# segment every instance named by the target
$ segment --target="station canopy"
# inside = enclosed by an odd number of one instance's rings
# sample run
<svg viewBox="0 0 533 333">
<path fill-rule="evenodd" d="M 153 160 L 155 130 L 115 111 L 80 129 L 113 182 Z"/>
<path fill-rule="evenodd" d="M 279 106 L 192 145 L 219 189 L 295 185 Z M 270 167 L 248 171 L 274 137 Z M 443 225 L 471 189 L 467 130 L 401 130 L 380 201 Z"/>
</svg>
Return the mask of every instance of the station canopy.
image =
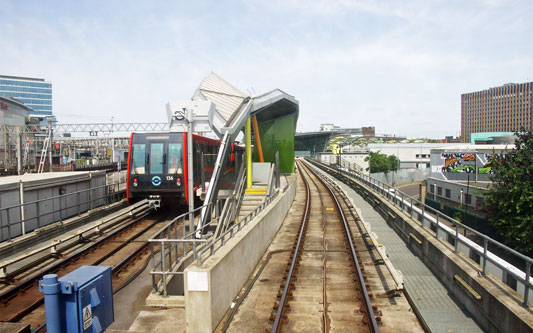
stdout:
<svg viewBox="0 0 533 333">
<path fill-rule="evenodd" d="M 248 117 L 256 116 L 258 127 L 258 134 L 254 133 L 254 139 L 257 135 L 261 140 L 264 159 L 267 162 L 275 162 L 275 153 L 279 151 L 280 161 L 280 171 L 285 172 L 294 172 L 294 138 L 299 110 L 299 102 L 292 96 L 279 89 L 252 96 L 247 95 L 216 74 L 211 72 L 201 83 L 193 95 L 192 100 L 206 100 L 215 104 L 216 111 L 209 116 L 213 131 L 221 138 L 228 131 L 234 139 L 243 128 Z M 254 160 L 258 160 L 257 152 L 254 152 Z"/>
</svg>

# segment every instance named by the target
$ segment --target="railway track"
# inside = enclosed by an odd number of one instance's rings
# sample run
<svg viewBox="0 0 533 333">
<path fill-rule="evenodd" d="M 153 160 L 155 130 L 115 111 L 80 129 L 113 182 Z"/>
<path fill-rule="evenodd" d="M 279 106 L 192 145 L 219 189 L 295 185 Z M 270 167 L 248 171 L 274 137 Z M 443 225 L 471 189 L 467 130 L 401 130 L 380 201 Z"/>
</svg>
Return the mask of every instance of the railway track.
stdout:
<svg viewBox="0 0 533 333">
<path fill-rule="evenodd" d="M 150 257 L 148 240 L 160 223 L 166 222 L 171 218 L 169 214 L 160 213 L 153 217 L 143 214 L 127 221 L 106 234 L 87 240 L 83 247 L 69 251 L 64 257 L 55 260 L 7 290 L 0 293 L 0 321 L 29 323 L 33 331 L 45 331 L 44 299 L 38 288 L 38 282 L 46 274 L 56 274 L 61 277 L 84 265 L 103 265 L 112 266 L 113 278 L 113 289 L 115 293 L 128 283 L 143 270 Z"/>
<path fill-rule="evenodd" d="M 381 318 L 375 316 L 375 309 L 372 305 L 368 286 L 365 282 L 364 270 L 359 261 L 351 230 L 343 210 L 343 205 L 337 198 L 331 187 L 324 182 L 309 168 L 299 161 L 298 166 L 306 188 L 306 200 L 304 212 L 280 289 L 271 318 L 273 322 L 272 332 L 287 331 L 317 331 L 328 332 L 329 330 L 379 332 L 378 322 Z"/>
</svg>

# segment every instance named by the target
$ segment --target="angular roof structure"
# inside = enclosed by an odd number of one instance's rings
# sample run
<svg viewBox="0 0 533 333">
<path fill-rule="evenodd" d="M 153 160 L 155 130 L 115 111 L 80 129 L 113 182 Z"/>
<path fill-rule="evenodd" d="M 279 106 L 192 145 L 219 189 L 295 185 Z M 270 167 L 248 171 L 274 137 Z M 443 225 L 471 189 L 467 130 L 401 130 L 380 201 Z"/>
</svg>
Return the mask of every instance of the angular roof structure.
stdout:
<svg viewBox="0 0 533 333">
<path fill-rule="evenodd" d="M 221 137 L 224 132 L 228 131 L 233 134 L 238 132 L 242 129 L 247 118 L 252 114 L 257 114 L 259 121 L 278 118 L 286 115 L 296 113 L 296 120 L 298 116 L 298 101 L 292 96 L 279 89 L 275 89 L 269 92 L 253 96 L 249 96 L 238 89 L 213 72 L 211 72 L 200 84 L 193 95 L 192 100 L 205 100 L 213 102 L 216 110 L 215 114 L 209 116 L 214 131 Z"/>
<path fill-rule="evenodd" d="M 199 99 L 211 101 L 216 105 L 217 110 L 223 118 L 227 121 L 231 118 L 232 114 L 237 110 L 244 100 L 248 96 L 213 72 L 211 72 L 201 83 L 193 95 L 192 100 L 197 100 Z"/>
</svg>

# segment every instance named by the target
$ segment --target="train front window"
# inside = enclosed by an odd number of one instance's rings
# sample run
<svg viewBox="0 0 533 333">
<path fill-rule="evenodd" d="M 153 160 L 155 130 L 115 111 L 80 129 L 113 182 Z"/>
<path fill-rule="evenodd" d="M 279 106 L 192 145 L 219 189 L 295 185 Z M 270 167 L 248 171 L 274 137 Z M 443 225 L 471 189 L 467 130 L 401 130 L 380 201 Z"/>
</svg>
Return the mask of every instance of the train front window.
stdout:
<svg viewBox="0 0 533 333">
<path fill-rule="evenodd" d="M 145 164 L 146 158 L 145 156 L 146 152 L 146 148 L 145 144 L 134 144 L 133 147 L 133 158 L 132 163 L 131 174 L 145 174 Z"/>
<path fill-rule="evenodd" d="M 180 143 L 176 144 L 169 144 L 168 151 L 168 174 L 174 174 L 178 173 L 179 174 L 183 173 L 182 168 L 182 145 L 183 144 Z"/>
<path fill-rule="evenodd" d="M 164 144 L 162 143 L 153 143 L 151 144 L 150 145 L 150 173 L 155 174 L 162 174 L 163 172 L 164 156 Z"/>
</svg>

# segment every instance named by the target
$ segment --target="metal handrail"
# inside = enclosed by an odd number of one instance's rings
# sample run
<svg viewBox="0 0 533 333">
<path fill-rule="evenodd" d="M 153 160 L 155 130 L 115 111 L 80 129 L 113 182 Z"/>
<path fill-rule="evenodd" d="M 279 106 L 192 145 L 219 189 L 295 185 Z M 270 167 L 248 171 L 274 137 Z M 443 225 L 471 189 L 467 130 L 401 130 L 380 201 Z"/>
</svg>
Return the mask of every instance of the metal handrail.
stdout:
<svg viewBox="0 0 533 333">
<path fill-rule="evenodd" d="M 235 215 L 231 221 L 225 221 L 226 229 L 220 232 L 220 236 L 214 235 L 207 239 L 203 238 L 200 239 L 196 238 L 197 230 L 192 230 L 187 235 L 186 228 L 187 224 L 185 220 L 189 216 L 189 212 L 180 215 L 167 224 L 151 237 L 148 241 L 151 245 L 153 268 L 150 272 L 152 276 L 152 287 L 154 291 L 158 291 L 162 286 L 164 296 L 167 296 L 167 277 L 173 275 L 180 275 L 184 273 L 177 270 L 183 261 L 187 257 L 192 253 L 192 258 L 200 267 L 211 256 L 223 246 L 228 240 L 232 238 L 277 197 L 281 190 L 278 189 L 269 196 L 254 210 L 243 219 L 237 222 Z M 203 226 L 201 231 L 205 230 L 216 223 L 221 223 L 221 216 L 215 216 L 209 223 Z M 160 248 L 160 253 L 159 258 L 156 258 L 156 253 L 155 244 L 158 243 Z M 209 208 L 209 204 L 197 208 L 192 212 L 198 212 L 205 208 Z M 178 232 L 178 222 L 182 220 L 181 235 Z M 156 282 L 156 275 L 161 275 L 162 278 L 158 285 Z M 165 234 L 169 236 L 168 238 L 162 238 Z M 186 244 L 190 244 L 190 248 L 187 248 Z M 181 255 L 178 253 L 181 248 Z M 174 234 L 173 238 L 170 237 Z"/>
<path fill-rule="evenodd" d="M 531 267 L 533 264 L 533 259 L 507 246 L 448 216 L 412 197 L 398 190 L 371 177 L 352 170 L 348 171 L 339 170 L 318 161 L 307 159 L 322 168 L 327 168 L 335 172 L 352 176 L 356 179 L 377 192 L 394 205 L 399 207 L 403 211 L 407 211 L 413 218 L 413 212 L 416 212 L 416 220 L 424 229 L 424 222 L 427 221 L 435 225 L 437 231 L 433 237 L 440 241 L 439 229 L 443 231 L 448 235 L 454 238 L 455 253 L 459 251 L 459 245 L 462 244 L 480 256 L 482 269 L 479 272 L 485 276 L 488 261 L 506 273 L 514 278 L 524 286 L 524 294 L 522 305 L 528 307 L 529 289 L 533 287 L 533 280 L 531 277 Z M 525 272 L 504 260 L 488 250 L 488 245 L 493 245 L 502 249 L 524 261 L 526 267 Z M 463 228 L 483 239 L 483 247 L 469 239 L 459 233 L 459 227 Z M 455 226 L 455 231 L 444 224 L 441 218 L 443 218 Z M 436 218 L 426 213 L 428 211 L 434 213 Z M 465 254 L 470 256 L 470 252 Z M 406 199 L 410 199 L 408 203 Z"/>
<path fill-rule="evenodd" d="M 14 272 L 8 272 L 8 268 L 20 262 L 33 257 L 49 254 L 53 255 L 58 254 L 65 248 L 67 248 L 71 245 L 71 241 L 81 241 L 94 234 L 98 234 L 122 221 L 126 218 L 139 215 L 145 214 L 151 209 L 148 205 L 147 200 L 143 200 L 125 209 L 121 214 L 108 216 L 97 221 L 96 223 L 78 230 L 74 233 L 61 238 L 55 239 L 52 243 L 48 243 L 35 249 L 11 259 L 0 262 L 0 278 L 5 278 Z"/>
<path fill-rule="evenodd" d="M 12 234 L 11 229 L 17 225 L 21 225 L 20 236 L 35 229 L 26 230 L 24 223 L 36 219 L 37 229 L 43 226 L 39 221 L 46 216 L 59 214 L 59 221 L 63 221 L 63 219 L 76 215 L 78 216 L 84 212 L 94 208 L 94 202 L 100 202 L 102 204 L 115 202 L 125 196 L 125 190 L 120 190 L 120 182 L 117 184 L 108 184 L 94 187 L 78 191 L 67 193 L 32 201 L 25 202 L 7 207 L 0 208 L 0 235 L 7 227 L 7 241 L 20 235 L 18 234 Z M 50 212 L 42 214 L 39 213 L 39 204 L 50 200 L 53 206 Z M 21 211 L 32 205 L 36 207 L 37 214 L 28 218 L 22 216 Z M 17 214 L 20 214 L 20 220 L 16 221 L 9 220 L 10 212 L 14 208 Z M 70 205 L 63 207 L 63 201 L 68 202 L 70 196 L 76 196 L 76 204 Z M 92 193 L 103 189 L 105 192 L 104 196 L 94 199 Z M 76 214 L 68 216 L 63 216 L 63 212 L 73 208 L 77 208 Z M 80 196 L 84 193 L 88 193 L 88 199 L 81 203 Z M 111 192 L 111 188 L 118 186 L 119 190 Z M 2 223 L 5 218 L 3 217 L 6 216 L 8 220 L 7 224 Z M 55 208 L 55 200 L 58 200 L 59 207 Z M 87 209 L 82 209 L 79 207 L 87 205 Z M 45 225 L 47 225 L 58 221 L 53 221 Z"/>
<path fill-rule="evenodd" d="M 229 234 L 229 240 L 239 231 L 251 221 L 261 211 L 267 206 L 276 198 L 280 191 L 278 190 L 268 198 L 264 201 L 253 211 L 249 214 L 242 220 L 237 223 L 234 223 L 218 237 L 207 243 L 205 247 L 201 249 L 196 258 L 198 264 L 200 267 L 207 258 L 202 258 L 202 255 L 209 250 L 210 252 L 209 257 L 213 254 L 224 245 L 226 241 L 225 237 Z M 216 248 L 216 244 L 221 245 Z"/>
</svg>

